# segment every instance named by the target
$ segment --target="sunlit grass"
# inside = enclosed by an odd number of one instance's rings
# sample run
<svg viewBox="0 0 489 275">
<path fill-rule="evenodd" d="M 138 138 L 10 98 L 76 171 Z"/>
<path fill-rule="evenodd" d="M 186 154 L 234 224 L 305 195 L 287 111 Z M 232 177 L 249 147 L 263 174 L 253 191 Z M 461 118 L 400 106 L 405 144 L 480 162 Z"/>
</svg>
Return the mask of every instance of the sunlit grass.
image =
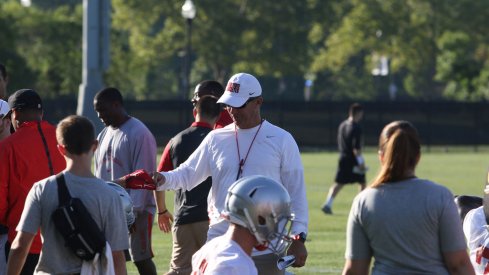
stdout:
<svg viewBox="0 0 489 275">
<path fill-rule="evenodd" d="M 304 166 L 309 206 L 309 218 L 310 222 L 307 246 L 309 254 L 307 264 L 304 268 L 288 270 L 296 274 L 340 274 L 344 262 L 345 238 L 345 229 L 347 217 L 351 203 L 358 190 L 356 185 L 346 186 L 335 200 L 333 210 L 335 215 L 327 216 L 320 211 L 320 207 L 333 180 L 336 169 L 338 154 L 333 152 L 327 153 L 303 153 L 302 158 Z M 466 150 L 455 149 L 433 148 L 430 152 L 424 151 L 416 175 L 421 178 L 427 178 L 446 186 L 455 194 L 462 194 L 481 195 L 485 181 L 487 168 L 489 164 L 487 151 L 477 153 L 471 147 Z M 171 253 L 171 235 L 160 232 L 155 224 L 153 231 L 153 247 L 158 274 L 162 274 L 167 271 Z M 365 156 L 366 162 L 370 169 L 367 175 L 368 180 L 372 178 L 378 169 L 377 155 L 375 149 L 366 150 Z M 170 191 L 167 195 L 168 206 L 171 210 L 173 197 Z M 128 264 L 129 274 L 138 274 L 133 264 Z"/>
</svg>

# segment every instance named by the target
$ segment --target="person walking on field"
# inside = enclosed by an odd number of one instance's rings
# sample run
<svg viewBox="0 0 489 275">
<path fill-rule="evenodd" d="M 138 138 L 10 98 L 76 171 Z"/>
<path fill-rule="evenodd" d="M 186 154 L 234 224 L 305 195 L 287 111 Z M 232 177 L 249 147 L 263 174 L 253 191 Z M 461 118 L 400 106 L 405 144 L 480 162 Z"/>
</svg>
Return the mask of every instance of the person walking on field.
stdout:
<svg viewBox="0 0 489 275">
<path fill-rule="evenodd" d="M 94 170 L 97 177 L 109 181 L 113 181 L 139 169 L 143 169 L 153 172 L 156 168 L 156 153 L 157 149 L 154 137 L 147 127 L 139 120 L 128 115 L 124 107 L 122 95 L 118 89 L 109 87 L 102 90 L 95 95 L 94 102 L 94 108 L 105 127 L 98 136 L 99 145 L 94 157 Z M 135 218 L 135 232 L 130 233 L 130 257 L 141 275 L 156 275 L 156 267 L 152 260 L 153 256 L 151 244 L 151 232 L 155 210 L 155 204 L 153 192 L 145 189 L 127 189 L 133 202 Z"/>
<path fill-rule="evenodd" d="M 212 184 L 212 180 L 210 176 L 206 180 L 191 190 L 187 191 L 181 189 L 175 190 L 174 209 L 175 207 L 175 219 L 172 232 L 173 241 L 172 256 L 170 264 L 170 270 L 166 273 L 167 275 L 190 274 L 192 267 L 191 262 L 192 256 L 206 241 L 209 224 L 209 218 L 207 212 L 207 197 Z M 157 171 L 170 171 L 177 167 L 187 159 L 192 154 L 209 132 L 213 129 L 216 122 L 219 117 L 221 109 L 215 96 L 207 95 L 199 98 L 195 105 L 194 111 L 195 122 L 188 128 L 184 130 L 171 139 L 165 148 Z M 168 232 L 170 228 L 170 224 L 171 220 L 164 214 L 169 210 L 158 207 L 158 222 L 161 231 Z M 157 195 L 164 195 L 164 191 L 157 191 Z M 157 197 L 157 204 L 160 205 L 159 199 Z"/>
<path fill-rule="evenodd" d="M 55 127 L 43 120 L 43 106 L 42 101 L 38 93 L 31 89 L 23 89 L 17 91 L 8 98 L 10 110 L 6 116 L 10 118 L 15 132 L 0 142 L 0 224 L 6 225 L 8 229 L 7 258 L 10 247 L 17 233 L 15 230 L 19 222 L 27 195 L 34 183 L 51 175 L 61 172 L 66 166 L 66 162 L 57 149 Z M 34 238 L 25 262 L 22 274 L 33 274 L 38 260 L 42 245 L 40 234 L 36 234 Z"/>
<path fill-rule="evenodd" d="M 367 275 L 372 265 L 371 274 L 432 274 L 471 275 L 475 272 L 470 262 L 462 229 L 461 220 L 454 202 L 453 195 L 447 188 L 426 179 L 417 178 L 415 170 L 421 156 L 421 147 L 417 131 L 412 124 L 406 121 L 394 121 L 384 127 L 379 138 L 379 158 L 381 169 L 369 187 L 357 195 L 352 204 L 347 224 L 345 262 L 343 275 Z M 371 264 L 372 256 L 376 261 Z"/>
<path fill-rule="evenodd" d="M 228 228 L 229 224 L 221 215 L 225 205 L 225 200 L 228 189 L 234 182 L 244 176 L 261 175 L 271 178 L 284 186 L 291 197 L 291 208 L 296 218 L 291 231 L 297 236 L 286 253 L 296 256 L 294 266 L 299 267 L 306 265 L 307 251 L 305 243 L 308 225 L 308 209 L 304 179 L 304 172 L 298 147 L 291 134 L 261 118 L 260 111 L 263 101 L 261 85 L 255 77 L 246 73 L 239 73 L 232 76 L 228 82 L 225 92 L 217 102 L 225 105 L 234 122 L 228 126 L 210 132 L 190 157 L 175 170 L 153 174 L 158 185 L 157 190 L 168 190 L 177 189 L 190 190 L 212 175 L 212 186 L 209 195 L 208 204 L 210 223 L 207 239 L 209 241 L 216 237 L 224 235 Z M 285 270 L 278 270 L 276 263 L 279 257 L 269 250 L 253 252 L 253 259 L 260 274 L 284 274 Z"/>
<path fill-rule="evenodd" d="M 326 214 L 332 214 L 332 206 L 335 198 L 345 184 L 356 183 L 360 183 L 360 191 L 364 189 L 366 180 L 365 175 L 367 169 L 362 154 L 362 130 L 359 123 L 363 117 L 363 107 L 357 103 L 353 103 L 349 109 L 349 117 L 339 125 L 337 137 L 338 147 L 340 154 L 338 163 L 338 167 L 335 179 L 335 183 L 330 187 L 326 200 L 321 209 Z"/>
<path fill-rule="evenodd" d="M 92 123 L 86 118 L 79 116 L 69 116 L 60 122 L 56 130 L 56 134 L 59 150 L 66 160 L 67 164 L 66 170 L 62 172 L 67 189 L 71 196 L 81 200 L 109 244 L 105 249 L 111 249 L 103 254 L 101 262 L 112 260 L 115 274 L 120 275 L 126 274 L 124 251 L 129 246 L 127 226 L 122 201 L 118 192 L 104 181 L 95 177 L 91 170 L 92 158 L 98 144 Z M 34 184 L 27 197 L 24 209 L 17 229 L 18 233 L 13 243 L 8 263 L 8 275 L 19 275 L 22 265 L 36 232 L 40 229 L 44 241 L 36 274 L 80 274 L 84 262 L 65 245 L 65 240 L 55 226 L 52 215 L 59 205 L 58 192 L 58 186 L 56 176 L 52 176 Z"/>
<path fill-rule="evenodd" d="M 293 218 L 290 209 L 290 196 L 283 186 L 271 179 L 261 176 L 250 176 L 239 179 L 230 187 L 226 197 L 225 208 L 222 214 L 225 219 L 229 221 L 230 225 L 225 235 L 215 238 L 207 243 L 198 251 L 194 255 L 192 259 L 193 275 L 219 274 L 234 275 L 254 275 L 258 273 L 251 256 L 254 247 L 269 247 L 274 253 L 279 255 L 283 254 L 293 240 L 293 236 L 288 235 Z"/>
</svg>

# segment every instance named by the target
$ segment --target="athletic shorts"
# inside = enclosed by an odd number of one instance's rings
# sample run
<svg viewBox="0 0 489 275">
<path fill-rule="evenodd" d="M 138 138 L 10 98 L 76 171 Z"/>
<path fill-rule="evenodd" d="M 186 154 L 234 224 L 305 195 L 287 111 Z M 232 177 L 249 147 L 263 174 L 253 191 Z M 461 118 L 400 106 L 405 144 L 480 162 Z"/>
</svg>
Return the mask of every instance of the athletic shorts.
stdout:
<svg viewBox="0 0 489 275">
<path fill-rule="evenodd" d="M 365 175 L 366 174 L 361 174 L 353 173 L 353 167 L 357 165 L 357 162 L 354 156 L 346 156 L 342 155 L 339 159 L 338 164 L 338 168 L 335 179 L 335 182 L 339 184 L 362 183 L 362 184 L 366 182 Z"/>
<path fill-rule="evenodd" d="M 152 214 L 145 211 L 141 212 L 138 212 L 134 223 L 136 231 L 130 234 L 129 239 L 129 253 L 125 253 L 127 261 L 131 260 L 135 262 L 153 258 L 154 255 L 152 251 L 151 240 L 152 229 L 154 217 Z"/>
</svg>

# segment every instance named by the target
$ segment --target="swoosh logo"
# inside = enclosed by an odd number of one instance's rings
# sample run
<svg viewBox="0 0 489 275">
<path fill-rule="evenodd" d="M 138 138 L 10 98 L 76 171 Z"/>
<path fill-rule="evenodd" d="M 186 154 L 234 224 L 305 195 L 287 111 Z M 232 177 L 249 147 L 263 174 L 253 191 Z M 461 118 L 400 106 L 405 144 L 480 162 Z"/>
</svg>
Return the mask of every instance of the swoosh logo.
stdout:
<svg viewBox="0 0 489 275">
<path fill-rule="evenodd" d="M 249 93 L 250 96 L 256 93 L 254 92 Z"/>
<path fill-rule="evenodd" d="M 271 138 L 276 136 L 271 135 L 267 135 L 266 138 Z"/>
</svg>

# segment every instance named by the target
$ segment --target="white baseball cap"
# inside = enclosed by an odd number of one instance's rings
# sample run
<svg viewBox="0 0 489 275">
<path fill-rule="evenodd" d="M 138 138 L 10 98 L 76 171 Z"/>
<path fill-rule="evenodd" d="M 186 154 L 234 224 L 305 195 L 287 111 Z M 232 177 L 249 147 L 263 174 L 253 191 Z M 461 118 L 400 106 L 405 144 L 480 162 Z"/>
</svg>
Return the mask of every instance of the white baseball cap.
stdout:
<svg viewBox="0 0 489 275">
<path fill-rule="evenodd" d="M 243 106 L 249 98 L 261 96 L 262 92 L 262 89 L 260 84 L 256 78 L 250 74 L 244 73 L 239 73 L 232 76 L 227 83 L 225 91 L 223 95 L 219 98 L 218 103 L 222 103 L 229 106 L 237 108 Z"/>
<path fill-rule="evenodd" d="M 10 110 L 9 105 L 6 101 L 0 99 L 0 118 L 2 118 L 7 115 L 7 114 Z"/>
</svg>

